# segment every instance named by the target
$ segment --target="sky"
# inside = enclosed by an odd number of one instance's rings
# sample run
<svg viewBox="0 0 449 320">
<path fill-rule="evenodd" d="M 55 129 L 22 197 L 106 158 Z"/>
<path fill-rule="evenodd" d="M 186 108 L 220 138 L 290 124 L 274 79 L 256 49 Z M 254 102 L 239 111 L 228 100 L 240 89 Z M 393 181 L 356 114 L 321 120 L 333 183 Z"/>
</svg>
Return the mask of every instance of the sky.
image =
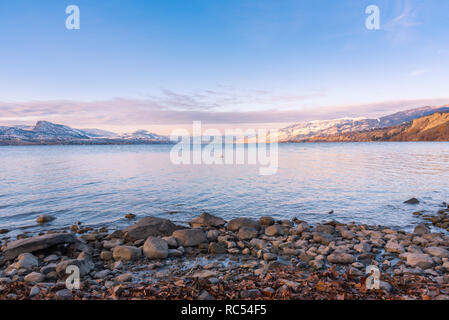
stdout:
<svg viewBox="0 0 449 320">
<path fill-rule="evenodd" d="M 31 124 L 41 119 L 82 128 L 98 128 L 121 132 L 143 129 L 165 134 L 177 128 L 190 126 L 196 119 L 214 128 L 249 127 L 280 127 L 302 121 L 351 117 L 376 117 L 415 107 L 449 104 L 449 60 L 449 1 L 443 0 L 270 0 L 69 0 L 0 0 L 0 125 Z M 80 10 L 80 30 L 66 29 L 66 8 L 76 4 Z M 380 30 L 368 30 L 364 24 L 369 15 L 365 11 L 370 4 L 380 8 Z"/>
</svg>

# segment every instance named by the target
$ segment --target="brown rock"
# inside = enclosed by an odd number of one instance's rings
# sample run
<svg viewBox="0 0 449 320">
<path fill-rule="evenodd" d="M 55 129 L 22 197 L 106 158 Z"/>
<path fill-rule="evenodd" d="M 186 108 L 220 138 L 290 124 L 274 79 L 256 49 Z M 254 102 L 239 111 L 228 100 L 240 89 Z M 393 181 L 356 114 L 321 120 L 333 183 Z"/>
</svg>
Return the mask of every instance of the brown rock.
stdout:
<svg viewBox="0 0 449 320">
<path fill-rule="evenodd" d="M 3 251 L 3 255 L 5 260 L 9 260 L 13 259 L 19 255 L 23 253 L 29 253 L 37 251 L 46 249 L 59 244 L 63 244 L 74 243 L 78 240 L 76 238 L 73 234 L 65 233 L 56 233 L 54 234 L 48 234 L 40 236 L 30 238 L 26 238 L 8 243 Z"/>
<path fill-rule="evenodd" d="M 173 232 L 172 236 L 177 239 L 179 244 L 185 247 L 189 247 L 201 245 L 200 244 L 207 241 L 206 235 L 204 231 L 200 229 L 185 229 L 183 230 L 177 230 Z"/>
<path fill-rule="evenodd" d="M 203 213 L 198 217 L 190 221 L 189 224 L 192 228 L 211 227 L 220 227 L 225 225 L 226 221 L 223 219 L 219 217 L 214 216 L 207 213 Z"/>
<path fill-rule="evenodd" d="M 253 220 L 248 218 L 235 218 L 237 219 L 233 219 L 227 224 L 227 229 L 231 231 L 237 231 L 241 228 L 244 227 L 248 227 L 253 228 L 257 230 L 260 230 L 261 226 L 260 226 L 259 222 Z"/>
<path fill-rule="evenodd" d="M 145 239 L 151 236 L 155 237 L 170 236 L 174 231 L 183 228 L 174 224 L 170 220 L 153 217 L 147 217 L 140 220 L 134 224 L 130 226 L 124 230 L 124 237 L 126 241 L 131 242 L 138 240 Z"/>
</svg>

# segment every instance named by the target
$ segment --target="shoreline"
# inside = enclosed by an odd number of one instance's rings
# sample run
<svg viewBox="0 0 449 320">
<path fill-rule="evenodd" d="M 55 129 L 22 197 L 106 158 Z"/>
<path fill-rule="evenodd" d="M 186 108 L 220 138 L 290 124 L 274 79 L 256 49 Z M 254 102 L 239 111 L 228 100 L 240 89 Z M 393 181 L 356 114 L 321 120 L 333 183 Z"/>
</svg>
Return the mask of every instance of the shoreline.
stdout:
<svg viewBox="0 0 449 320">
<path fill-rule="evenodd" d="M 415 299 L 449 299 L 449 237 L 442 233 L 432 233 L 426 225 L 420 223 L 412 233 L 385 227 L 338 223 L 334 221 L 314 225 L 298 220 L 276 220 L 264 216 L 258 221 L 239 217 L 228 222 L 206 213 L 189 222 L 190 228 L 179 226 L 166 219 L 150 217 L 141 219 L 123 230 L 111 232 L 104 227 L 81 232 L 80 226 L 72 226 L 71 232 L 50 232 L 44 235 L 3 243 L 0 258 L 0 299 L 16 300 L 20 299 L 83 299 L 87 300 L 120 299 L 190 299 L 197 300 L 220 299 Z M 69 290 L 66 286 L 66 267 L 76 265 L 80 271 L 80 290 Z M 365 269 L 370 266 L 376 267 L 380 270 L 379 289 L 367 289 L 366 283 L 368 275 Z M 449 208 L 438 213 L 447 220 Z"/>
</svg>

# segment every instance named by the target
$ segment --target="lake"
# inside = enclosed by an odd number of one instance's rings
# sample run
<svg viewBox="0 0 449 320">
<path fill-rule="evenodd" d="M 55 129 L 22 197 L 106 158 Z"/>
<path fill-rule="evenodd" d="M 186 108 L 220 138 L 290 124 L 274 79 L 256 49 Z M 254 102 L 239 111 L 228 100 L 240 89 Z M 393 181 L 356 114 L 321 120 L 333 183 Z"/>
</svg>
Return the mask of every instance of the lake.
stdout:
<svg viewBox="0 0 449 320">
<path fill-rule="evenodd" d="M 312 223 L 331 220 L 382 225 L 409 230 L 420 221 L 412 212 L 421 210 L 434 215 L 443 201 L 449 202 L 449 142 L 403 142 L 398 143 L 347 143 L 285 144 L 279 145 L 279 167 L 276 175 L 266 176 L 259 175 L 259 165 L 174 165 L 170 160 L 171 145 L 71 146 L 0 147 L 0 227 L 11 230 L 9 236 L 27 231 L 33 233 L 44 230 L 66 227 L 79 221 L 85 225 L 118 228 L 131 224 L 123 217 L 129 212 L 141 217 L 150 215 L 167 218 L 182 224 L 205 211 L 227 219 L 241 216 L 255 218 L 266 215 L 281 219 L 298 218 Z M 56 220 L 45 226 L 37 226 L 35 220 L 43 213 L 55 216 Z M 407 205 L 402 202 L 415 196 L 422 202 L 417 205 Z"/>
</svg>

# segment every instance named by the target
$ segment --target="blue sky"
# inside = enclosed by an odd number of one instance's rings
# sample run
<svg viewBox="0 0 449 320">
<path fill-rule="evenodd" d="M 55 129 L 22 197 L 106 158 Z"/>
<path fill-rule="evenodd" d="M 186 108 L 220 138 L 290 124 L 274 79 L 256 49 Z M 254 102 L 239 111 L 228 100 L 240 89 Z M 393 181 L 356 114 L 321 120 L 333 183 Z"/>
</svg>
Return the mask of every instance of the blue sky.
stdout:
<svg viewBox="0 0 449 320">
<path fill-rule="evenodd" d="M 449 2 L 445 0 L 320 0 L 314 1 L 292 0 L 216 0 L 72 0 L 12 1 L 0 0 L 0 124 L 27 123 L 44 118 L 77 126 L 94 126 L 116 130 L 149 127 L 173 126 L 195 120 L 224 125 L 231 123 L 286 123 L 312 119 L 351 116 L 375 116 L 420 105 L 449 103 L 447 86 L 449 78 Z M 65 7 L 78 4 L 81 12 L 81 29 L 68 31 L 65 27 Z M 380 8 L 381 30 L 365 29 L 365 7 L 373 4 Z"/>
</svg>

